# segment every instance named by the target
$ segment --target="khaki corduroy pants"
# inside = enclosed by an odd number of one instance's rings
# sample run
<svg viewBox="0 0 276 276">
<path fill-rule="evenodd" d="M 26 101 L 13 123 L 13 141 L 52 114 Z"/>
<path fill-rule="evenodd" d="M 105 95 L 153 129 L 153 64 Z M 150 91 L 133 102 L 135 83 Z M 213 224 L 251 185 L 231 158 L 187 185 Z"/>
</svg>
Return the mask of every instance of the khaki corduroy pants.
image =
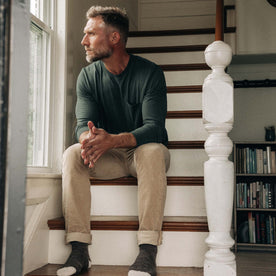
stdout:
<svg viewBox="0 0 276 276">
<path fill-rule="evenodd" d="M 76 144 L 72 145 L 64 152 L 63 161 L 63 210 L 65 218 L 66 232 L 66 242 L 77 241 L 91 244 L 90 217 L 91 202 L 90 183 L 89 178 L 93 177 L 97 179 L 114 179 L 126 176 L 132 176 L 137 177 L 138 187 L 138 209 L 139 221 L 138 244 L 146 244 L 160 245 L 162 241 L 162 226 L 167 187 L 166 175 L 170 162 L 170 155 L 168 150 L 164 145 L 155 143 L 149 143 L 135 148 L 127 149 L 123 148 L 110 150 L 100 157 L 94 168 L 90 169 L 83 162 L 81 155 L 81 144 Z"/>
</svg>

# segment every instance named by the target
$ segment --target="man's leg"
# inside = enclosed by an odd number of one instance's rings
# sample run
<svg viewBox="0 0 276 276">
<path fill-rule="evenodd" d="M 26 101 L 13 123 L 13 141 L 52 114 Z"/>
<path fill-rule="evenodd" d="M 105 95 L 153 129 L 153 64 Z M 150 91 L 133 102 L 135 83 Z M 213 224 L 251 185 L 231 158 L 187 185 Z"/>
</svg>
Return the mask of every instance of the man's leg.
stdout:
<svg viewBox="0 0 276 276">
<path fill-rule="evenodd" d="M 72 252 L 62 269 L 57 271 L 57 275 L 66 276 L 72 275 L 88 268 L 89 264 L 88 244 L 91 244 L 90 223 L 91 196 L 90 191 L 90 183 L 89 178 L 90 176 L 102 179 L 110 179 L 122 177 L 127 175 L 125 160 L 125 154 L 126 150 L 122 149 L 117 149 L 111 150 L 104 154 L 97 162 L 93 169 L 89 169 L 87 165 L 84 165 L 83 160 L 81 157 L 81 151 L 80 144 L 75 144 L 67 149 L 64 154 L 63 161 L 63 209 L 65 218 L 66 232 L 66 243 L 71 243 L 72 247 Z"/>
<path fill-rule="evenodd" d="M 166 173 L 169 167 L 170 161 L 170 155 L 168 150 L 164 145 L 155 143 L 151 143 L 140 146 L 134 151 L 134 159 L 133 166 L 136 172 L 138 183 L 138 203 L 139 221 L 138 242 L 140 250 L 139 254 L 134 264 L 130 267 L 129 276 L 140 275 L 156 275 L 156 262 L 157 246 L 161 244 L 162 240 L 162 227 L 166 194 L 166 188 L 167 184 Z"/>
</svg>

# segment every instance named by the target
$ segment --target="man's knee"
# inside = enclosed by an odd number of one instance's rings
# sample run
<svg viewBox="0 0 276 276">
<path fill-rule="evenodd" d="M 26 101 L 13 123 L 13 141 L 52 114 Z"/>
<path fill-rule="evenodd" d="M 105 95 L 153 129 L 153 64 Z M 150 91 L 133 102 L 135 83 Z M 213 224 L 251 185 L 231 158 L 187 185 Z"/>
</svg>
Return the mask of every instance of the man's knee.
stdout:
<svg viewBox="0 0 276 276">
<path fill-rule="evenodd" d="M 142 162 L 146 162 L 148 161 L 152 163 L 156 162 L 159 160 L 163 162 L 164 161 L 165 162 L 166 170 L 168 170 L 170 162 L 170 155 L 168 150 L 163 144 L 155 143 L 150 143 L 139 146 L 136 150 L 135 152 L 136 158 L 136 163 L 139 159 Z"/>
<path fill-rule="evenodd" d="M 81 146 L 78 142 L 77 144 L 72 145 L 65 150 L 63 154 L 63 165 L 68 163 L 69 162 L 73 162 L 73 163 L 77 162 L 81 160 Z"/>
</svg>

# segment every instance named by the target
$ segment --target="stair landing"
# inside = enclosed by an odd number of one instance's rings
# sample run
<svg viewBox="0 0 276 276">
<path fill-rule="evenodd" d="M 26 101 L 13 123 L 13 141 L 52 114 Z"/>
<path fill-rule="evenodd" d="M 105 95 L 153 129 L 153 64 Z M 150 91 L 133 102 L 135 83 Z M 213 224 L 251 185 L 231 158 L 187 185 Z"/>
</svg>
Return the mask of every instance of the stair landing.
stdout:
<svg viewBox="0 0 276 276">
<path fill-rule="evenodd" d="M 128 266 L 104 266 L 96 265 L 91 267 L 91 269 L 87 272 L 78 275 L 83 276 L 127 276 L 128 270 Z M 190 268 L 168 267 L 158 267 L 157 272 L 159 276 L 178 276 L 182 275 L 189 276 L 203 276 L 203 268 Z M 53 264 L 48 264 L 39 269 L 36 270 L 24 276 L 49 276 L 56 275 L 56 271 L 61 267 L 61 265 Z"/>
</svg>

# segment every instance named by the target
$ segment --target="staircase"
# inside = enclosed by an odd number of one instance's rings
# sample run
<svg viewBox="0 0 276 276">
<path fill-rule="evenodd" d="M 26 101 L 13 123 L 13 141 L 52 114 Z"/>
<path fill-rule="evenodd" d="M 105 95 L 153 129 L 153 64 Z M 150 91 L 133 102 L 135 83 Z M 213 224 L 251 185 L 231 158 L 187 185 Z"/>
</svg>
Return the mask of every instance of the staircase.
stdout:
<svg viewBox="0 0 276 276">
<path fill-rule="evenodd" d="M 169 137 L 169 148 L 171 156 L 171 165 L 167 174 L 168 186 L 167 197 L 163 227 L 163 243 L 160 247 L 157 262 L 158 267 L 202 267 L 207 247 L 205 243 L 208 233 L 204 194 L 203 163 L 208 159 L 204 149 L 204 142 L 207 137 L 202 121 L 202 113 L 201 94 L 203 81 L 210 72 L 210 68 L 205 63 L 203 53 L 208 44 L 214 41 L 214 28 L 209 28 L 193 29 L 131 32 L 128 43 L 128 52 L 144 57 L 160 65 L 164 72 L 167 84 L 168 110 L 166 124 Z M 91 179 L 92 206 L 91 229 L 93 237 L 93 245 L 89 248 L 93 263 L 97 265 L 106 265 L 127 266 L 132 263 L 138 252 L 136 237 L 136 232 L 138 228 L 137 205 L 137 186 L 136 179 L 131 177 L 107 181 Z M 63 264 L 70 252 L 70 247 L 64 244 L 64 218 L 55 218 L 48 221 L 48 226 L 50 230 L 49 240 L 48 263 L 53 264 Z M 227 28 L 224 40 L 234 48 L 235 34 L 235 28 Z"/>
</svg>

